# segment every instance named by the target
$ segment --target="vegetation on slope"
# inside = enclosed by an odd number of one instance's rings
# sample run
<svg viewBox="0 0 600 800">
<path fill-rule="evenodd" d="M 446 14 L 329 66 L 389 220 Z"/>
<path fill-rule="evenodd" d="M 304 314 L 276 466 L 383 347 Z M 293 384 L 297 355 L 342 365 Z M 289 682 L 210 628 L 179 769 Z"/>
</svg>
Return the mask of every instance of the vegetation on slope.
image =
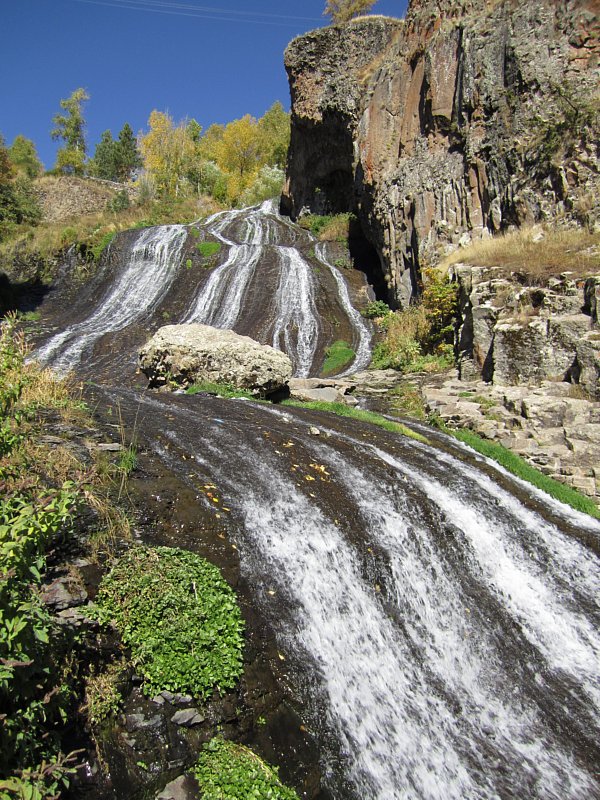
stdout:
<svg viewBox="0 0 600 800">
<path fill-rule="evenodd" d="M 193 772 L 199 784 L 203 800 L 293 800 L 299 800 L 296 792 L 282 784 L 277 773 L 277 769 L 268 765 L 247 747 L 216 737 L 204 746 Z"/>
<path fill-rule="evenodd" d="M 73 386 L 53 378 L 49 371 L 25 362 L 26 348 L 14 318 L 3 319 L 0 331 L 0 698 L 0 797 L 53 798 L 68 781 L 73 758 L 61 752 L 61 733 L 67 718 L 75 712 L 81 690 L 82 666 L 77 659 L 77 643 L 69 626 L 60 626 L 41 600 L 40 590 L 44 580 L 49 551 L 55 551 L 68 540 L 83 505 L 106 514 L 105 523 L 98 518 L 100 526 L 118 519 L 106 506 L 105 491 L 96 465 L 82 465 L 66 444 L 45 445 L 41 436 L 48 417 L 62 424 L 88 425 L 87 414 Z"/>
<path fill-rule="evenodd" d="M 144 678 L 144 692 L 152 697 L 163 689 L 205 699 L 216 689 L 221 692 L 234 686 L 241 674 L 244 624 L 233 591 L 222 578 L 219 569 L 195 554 L 178 549 L 165 547 L 151 548 L 138 546 L 132 548 L 116 562 L 109 574 L 103 578 L 96 601 L 97 609 L 95 613 L 101 622 L 114 624 L 131 650 L 132 656 Z"/>
</svg>

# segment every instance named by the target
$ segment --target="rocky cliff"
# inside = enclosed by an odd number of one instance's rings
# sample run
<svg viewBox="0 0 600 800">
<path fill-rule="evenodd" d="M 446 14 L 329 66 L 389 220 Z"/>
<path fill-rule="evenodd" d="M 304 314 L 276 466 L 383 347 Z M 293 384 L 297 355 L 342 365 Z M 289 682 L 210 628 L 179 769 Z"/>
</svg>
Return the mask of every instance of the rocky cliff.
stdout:
<svg viewBox="0 0 600 800">
<path fill-rule="evenodd" d="M 389 299 L 404 305 L 416 294 L 421 266 L 462 241 L 495 233 L 513 225 L 556 219 L 599 225 L 600 153 L 597 124 L 600 51 L 599 0 L 462 0 L 411 0 L 405 21 L 374 16 L 314 31 L 291 42 L 284 57 L 292 94 L 292 135 L 287 181 L 282 201 L 283 210 L 295 217 L 307 212 L 324 213 L 353 210 L 358 216 L 365 236 L 376 249 L 389 289 Z"/>
</svg>

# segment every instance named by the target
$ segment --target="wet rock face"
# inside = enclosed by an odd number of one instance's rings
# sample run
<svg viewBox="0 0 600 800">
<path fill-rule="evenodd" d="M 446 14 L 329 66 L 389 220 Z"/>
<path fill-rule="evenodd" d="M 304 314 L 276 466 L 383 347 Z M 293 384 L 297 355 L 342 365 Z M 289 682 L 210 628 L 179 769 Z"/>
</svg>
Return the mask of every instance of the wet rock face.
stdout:
<svg viewBox="0 0 600 800">
<path fill-rule="evenodd" d="M 570 126 L 568 147 L 562 135 L 549 144 L 571 101 L 584 111 L 600 76 L 600 25 L 593 0 L 571 3 L 542 0 L 527 2 L 470 0 L 461 3 L 412 0 L 405 21 L 372 16 L 312 32 L 291 42 L 284 56 L 292 94 L 292 134 L 287 181 L 282 201 L 283 209 L 295 217 L 306 211 L 328 213 L 351 210 L 357 212 L 366 235 L 377 250 L 392 298 L 405 305 L 416 291 L 421 263 L 462 240 L 494 233 L 510 225 L 549 219 L 560 214 L 598 223 L 600 212 L 585 200 L 600 190 L 598 147 L 593 133 L 585 124 Z"/>
<path fill-rule="evenodd" d="M 282 389 L 290 378 L 292 373 L 291 361 L 284 353 L 228 330 L 222 330 L 199 324 L 163 326 L 141 350 L 139 359 L 140 367 L 153 385 L 165 385 L 169 383 L 185 387 L 197 382 L 207 382 L 228 384 L 236 388 L 249 390 L 258 395 L 267 395 Z"/>
</svg>

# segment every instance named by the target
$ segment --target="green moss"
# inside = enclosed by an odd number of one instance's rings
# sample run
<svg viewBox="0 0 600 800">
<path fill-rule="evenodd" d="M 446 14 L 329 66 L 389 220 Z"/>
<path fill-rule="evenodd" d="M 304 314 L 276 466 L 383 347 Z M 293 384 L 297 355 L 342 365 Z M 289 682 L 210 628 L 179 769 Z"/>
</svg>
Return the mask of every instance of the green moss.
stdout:
<svg viewBox="0 0 600 800">
<path fill-rule="evenodd" d="M 285 405 L 332 413 L 343 417 L 347 417 L 372 424 L 391 432 L 400 434 L 424 443 L 429 443 L 426 438 L 400 423 L 392 421 L 374 412 L 364 410 L 348 406 L 343 403 L 333 403 L 321 401 L 302 402 L 290 399 L 282 402 L 282 405 Z"/>
<path fill-rule="evenodd" d="M 215 738 L 205 745 L 193 772 L 200 786 L 202 800 L 299 800 L 295 791 L 283 785 L 278 777 L 277 769 L 268 765 L 247 747 L 219 738 Z"/>
<path fill-rule="evenodd" d="M 326 351 L 326 358 L 321 371 L 322 376 L 326 376 L 336 374 L 342 370 L 352 362 L 356 354 L 352 347 L 346 342 L 342 340 L 338 340 L 331 345 Z"/>
<path fill-rule="evenodd" d="M 101 255 L 105 250 L 112 242 L 116 236 L 116 232 L 108 232 L 101 237 L 98 242 L 91 246 L 90 251 L 95 262 L 99 261 Z"/>
<path fill-rule="evenodd" d="M 218 242 L 205 241 L 197 244 L 196 246 L 198 251 L 203 258 L 209 258 L 215 255 L 219 252 L 221 248 L 221 244 Z"/>
<path fill-rule="evenodd" d="M 114 624 L 131 651 L 144 680 L 143 692 L 151 696 L 163 690 L 186 693 L 206 700 L 215 689 L 220 692 L 233 687 L 241 674 L 244 624 L 233 591 L 221 576 L 218 568 L 195 554 L 178 549 L 163 547 L 154 548 L 135 546 L 119 559 L 109 574 L 101 582 L 94 613 L 101 622 Z"/>
<path fill-rule="evenodd" d="M 592 500 L 574 489 L 555 480 L 536 469 L 519 456 L 505 448 L 500 444 L 483 439 L 471 431 L 465 430 L 452 430 L 443 425 L 436 424 L 444 431 L 483 455 L 497 462 L 512 474 L 524 480 L 563 503 L 579 511 L 600 519 L 600 510 Z"/>
</svg>

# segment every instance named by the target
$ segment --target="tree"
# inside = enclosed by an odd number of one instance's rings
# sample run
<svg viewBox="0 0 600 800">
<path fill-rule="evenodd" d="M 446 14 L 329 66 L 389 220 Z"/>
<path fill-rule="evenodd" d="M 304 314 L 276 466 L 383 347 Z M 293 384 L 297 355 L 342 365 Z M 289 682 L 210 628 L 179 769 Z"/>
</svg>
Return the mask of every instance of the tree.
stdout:
<svg viewBox="0 0 600 800">
<path fill-rule="evenodd" d="M 126 122 L 120 132 L 118 137 L 117 146 L 117 162 L 116 179 L 122 182 L 130 180 L 133 176 L 142 166 L 142 158 L 138 147 L 137 140 L 130 125 Z"/>
<path fill-rule="evenodd" d="M 52 121 L 55 126 L 50 133 L 53 140 L 63 140 L 64 144 L 57 152 L 56 170 L 68 174 L 83 174 L 85 162 L 86 149 L 85 134 L 85 123 L 83 115 L 83 103 L 90 99 L 84 88 L 77 88 L 69 98 L 60 101 L 60 106 L 66 113 L 59 113 L 54 116 Z"/>
<path fill-rule="evenodd" d="M 263 152 L 263 157 L 266 164 L 284 169 L 286 164 L 290 138 L 290 116 L 279 101 L 276 101 L 258 122 L 259 134 L 261 138 L 261 148 Z"/>
<path fill-rule="evenodd" d="M 371 9 L 376 0 L 327 0 L 325 9 L 323 13 L 324 16 L 329 16 L 334 24 L 347 22 L 353 18 Z"/>
<path fill-rule="evenodd" d="M 12 231 L 16 225 L 24 223 L 37 224 L 41 217 L 41 210 L 33 189 L 32 181 L 27 175 L 16 173 L 10 160 L 9 151 L 6 146 L 3 138 L 0 134 L 0 241 Z"/>
<path fill-rule="evenodd" d="M 15 138 L 11 146 L 8 151 L 10 161 L 16 171 L 31 179 L 39 176 L 43 170 L 43 166 L 38 156 L 34 142 L 19 134 Z"/>
<path fill-rule="evenodd" d="M 164 196 L 177 196 L 182 192 L 190 166 L 197 154 L 195 143 L 189 135 L 187 129 L 187 123 L 183 122 L 176 126 L 168 113 L 153 110 L 149 118 L 149 132 L 140 138 L 140 148 L 144 163 L 144 167 L 154 182 L 158 193 Z"/>
<path fill-rule="evenodd" d="M 95 177 L 111 181 L 116 180 L 117 170 L 117 143 L 113 138 L 110 130 L 107 130 L 102 133 L 100 141 L 96 146 L 95 152 L 93 158 L 89 164 L 89 173 Z"/>
</svg>

